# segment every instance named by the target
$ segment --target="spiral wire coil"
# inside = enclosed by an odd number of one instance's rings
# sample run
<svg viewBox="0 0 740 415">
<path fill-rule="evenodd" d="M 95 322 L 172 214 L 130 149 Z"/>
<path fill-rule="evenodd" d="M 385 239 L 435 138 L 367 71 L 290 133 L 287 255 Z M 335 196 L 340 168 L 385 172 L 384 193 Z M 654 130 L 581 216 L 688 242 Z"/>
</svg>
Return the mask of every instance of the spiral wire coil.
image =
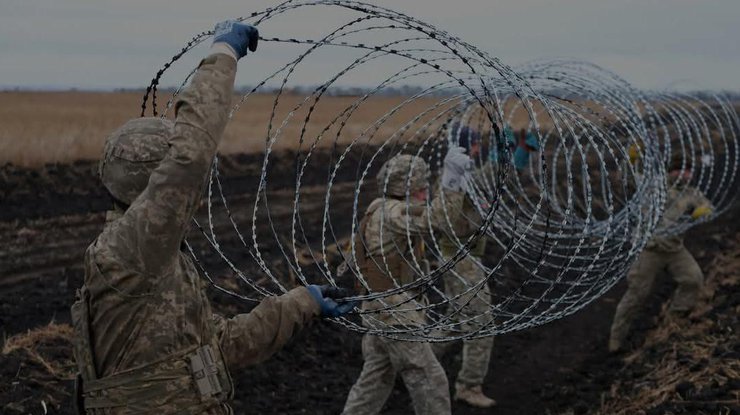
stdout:
<svg viewBox="0 0 740 415">
<path fill-rule="evenodd" d="M 513 68 L 449 33 L 395 11 L 358 1 L 286 1 L 275 7 L 237 19 L 258 26 L 264 35 L 305 11 L 321 13 L 339 8 L 347 20 L 313 38 L 262 38 L 261 43 L 289 46 L 294 55 L 244 94 L 232 108 L 232 119 L 262 92 L 272 93 L 272 113 L 263 133 L 265 148 L 248 231 L 232 211 L 216 159 L 208 183 L 207 223 L 195 223 L 210 246 L 246 288 L 238 290 L 222 286 L 209 275 L 195 249 L 187 245 L 206 277 L 220 290 L 244 300 L 256 300 L 292 289 L 267 260 L 276 254 L 263 252 L 272 237 L 290 271 L 302 283 L 340 284 L 335 265 L 328 259 L 333 246 L 345 263 L 356 264 L 358 228 L 370 200 L 387 197 L 387 184 L 376 186 L 375 174 L 383 163 L 398 154 L 412 154 L 430 165 L 429 189 L 444 198 L 437 182 L 448 147 L 472 141 L 463 134 L 476 134 L 483 149 L 471 154 L 477 167 L 467 180 L 467 196 L 477 215 L 467 218 L 477 229 L 471 234 L 455 234 L 451 218 L 458 214 L 442 201 L 456 254 L 443 256 L 437 224 L 429 222 L 429 235 L 423 238 L 425 258 L 405 250 L 400 254 L 417 276 L 413 282 L 381 292 L 369 291 L 351 298 L 374 305 L 333 321 L 352 330 L 412 341 L 442 341 L 490 336 L 537 326 L 572 314 L 599 297 L 620 280 L 652 237 L 679 234 L 722 213 L 733 203 L 737 188 L 739 118 L 732 103 L 723 97 L 637 90 L 617 75 L 592 64 L 569 60 L 540 60 Z M 668 177 L 669 161 L 679 158 L 690 183 L 714 204 L 712 215 L 697 221 L 686 215 L 669 227 L 660 224 L 672 184 Z M 274 152 L 283 141 L 297 147 L 290 227 L 275 223 L 271 201 Z M 199 33 L 156 73 L 142 101 L 142 115 L 167 116 L 176 98 L 169 99 L 161 115 L 157 109 L 157 88 L 163 75 L 183 56 L 212 37 L 212 31 Z M 225 216 L 244 250 L 266 278 L 246 274 L 220 245 L 214 217 Z M 330 113 L 323 103 L 337 85 L 367 72 L 376 75 L 377 82 Z M 296 75 L 323 57 L 326 51 L 340 61 L 323 82 L 296 98 Z M 514 166 L 505 130 L 525 131 L 538 145 L 522 166 Z M 389 102 L 380 115 L 364 117 L 389 90 L 417 84 L 404 98 Z M 322 205 L 303 203 L 317 181 L 324 185 Z M 357 266 L 348 266 L 346 273 L 358 287 L 368 288 L 367 280 Z M 338 197 L 351 193 L 352 212 L 333 203 Z M 481 239 L 488 243 L 482 258 L 469 253 Z M 459 272 L 459 262 L 472 263 L 474 279 Z M 425 323 L 409 323 L 407 315 L 423 312 Z M 422 243 L 408 228 L 406 237 L 411 246 Z M 330 161 L 317 155 L 320 148 L 332 148 Z M 400 303 L 385 300 L 403 293 L 413 293 Z M 195 73 L 195 69 L 181 81 L 175 97 Z M 267 219 L 272 236 L 257 227 Z M 447 288 L 453 279 L 460 289 L 453 293 Z M 411 189 L 406 185 L 406 202 L 411 205 Z M 308 177 L 318 171 L 326 171 L 326 177 Z M 320 233 L 307 226 L 317 222 Z"/>
</svg>

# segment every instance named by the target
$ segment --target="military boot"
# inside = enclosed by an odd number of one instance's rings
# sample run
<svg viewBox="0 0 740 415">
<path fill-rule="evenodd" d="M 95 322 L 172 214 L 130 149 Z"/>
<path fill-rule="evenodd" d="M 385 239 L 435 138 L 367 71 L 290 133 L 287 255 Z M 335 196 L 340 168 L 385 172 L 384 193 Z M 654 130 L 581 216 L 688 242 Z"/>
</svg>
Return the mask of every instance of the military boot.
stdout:
<svg viewBox="0 0 740 415">
<path fill-rule="evenodd" d="M 471 406 L 479 408 L 489 408 L 496 405 L 496 401 L 483 394 L 481 385 L 473 386 L 468 386 L 456 384 L 456 390 L 455 399 L 463 402 Z"/>
<path fill-rule="evenodd" d="M 612 353 L 616 353 L 620 352 L 624 349 L 625 345 L 628 335 L 629 326 L 625 324 L 622 324 L 621 320 L 619 321 L 615 320 L 611 327 L 608 345 L 608 350 Z"/>
</svg>

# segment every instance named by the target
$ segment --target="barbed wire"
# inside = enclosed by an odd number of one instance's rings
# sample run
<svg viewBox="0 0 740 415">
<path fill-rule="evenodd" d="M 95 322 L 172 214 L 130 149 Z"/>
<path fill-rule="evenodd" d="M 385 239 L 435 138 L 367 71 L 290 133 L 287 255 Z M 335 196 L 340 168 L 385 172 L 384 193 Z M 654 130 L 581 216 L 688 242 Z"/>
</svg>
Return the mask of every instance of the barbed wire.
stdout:
<svg viewBox="0 0 740 415">
<path fill-rule="evenodd" d="M 210 275 L 191 244 L 187 246 L 205 276 L 220 290 L 247 301 L 282 293 L 293 287 L 269 261 L 279 257 L 300 284 L 318 283 L 341 284 L 346 277 L 369 292 L 350 298 L 365 302 L 353 315 L 333 321 L 353 330 L 407 340 L 440 341 L 487 336 L 533 327 L 570 315 L 598 298 L 620 280 L 652 236 L 678 234 L 723 212 L 736 198 L 739 120 L 733 104 L 723 98 L 639 91 L 615 74 L 591 64 L 569 60 L 541 60 L 513 68 L 455 36 L 404 14 L 359 1 L 289 1 L 239 19 L 259 26 L 263 34 L 279 33 L 280 23 L 299 21 L 298 13 L 344 12 L 347 19 L 315 37 L 261 38 L 263 43 L 296 47 L 285 64 L 280 64 L 233 105 L 232 120 L 262 92 L 272 93 L 272 111 L 264 131 L 265 149 L 249 220 L 239 220 L 232 210 L 216 160 L 208 184 L 207 224 L 195 223 L 208 244 L 246 289 L 226 288 Z M 388 269 L 388 254 L 399 255 L 416 275 L 413 281 L 381 292 L 373 291 L 358 266 L 348 266 L 344 277 L 337 277 L 338 261 L 357 265 L 356 233 L 369 202 L 380 198 L 384 207 L 390 200 L 387 181 L 376 186 L 375 173 L 384 162 L 399 154 L 411 154 L 430 165 L 429 188 L 442 199 L 444 224 L 428 219 L 422 238 L 407 220 L 406 232 L 380 248 L 379 267 Z M 684 192 L 668 179 L 667 166 L 679 154 L 684 161 L 681 168 L 694 188 L 704 193 L 716 208 L 710 217 L 695 221 L 687 215 L 665 227 L 660 222 L 670 194 Z M 477 167 L 468 181 L 467 199 L 472 211 L 456 212 L 436 183 L 447 148 L 466 142 Z M 276 171 L 274 152 L 280 142 L 296 150 L 290 226 L 275 221 L 282 206 L 274 206 L 270 195 L 286 193 L 281 185 L 269 186 Z M 166 116 L 176 97 L 195 71 L 190 71 L 159 115 L 156 92 L 163 75 L 182 57 L 212 36 L 211 30 L 197 34 L 156 73 L 142 101 L 142 117 L 151 101 L 151 115 Z M 341 110 L 322 105 L 333 87 L 356 76 L 376 83 L 358 97 L 344 99 Z M 323 53 L 331 53 L 333 68 L 317 87 L 297 98 L 295 77 L 312 64 L 327 65 Z M 220 228 L 233 233 L 261 275 L 245 273 L 220 244 Z M 390 89 L 409 84 L 418 85 L 413 94 L 393 101 L 379 99 Z M 404 187 L 407 216 L 413 208 L 410 170 Z M 468 226 L 459 232 L 452 223 L 462 214 Z M 488 243 L 482 256 L 470 252 L 484 240 Z M 308 196 L 323 192 L 322 203 L 306 202 Z M 376 237 L 385 242 L 390 231 L 382 225 Z M 226 228 L 217 226 L 217 216 L 229 223 Z M 349 199 L 352 209 L 333 201 Z M 318 151 L 331 148 L 328 161 Z M 424 245 L 425 253 L 418 256 L 414 248 Z"/>
</svg>

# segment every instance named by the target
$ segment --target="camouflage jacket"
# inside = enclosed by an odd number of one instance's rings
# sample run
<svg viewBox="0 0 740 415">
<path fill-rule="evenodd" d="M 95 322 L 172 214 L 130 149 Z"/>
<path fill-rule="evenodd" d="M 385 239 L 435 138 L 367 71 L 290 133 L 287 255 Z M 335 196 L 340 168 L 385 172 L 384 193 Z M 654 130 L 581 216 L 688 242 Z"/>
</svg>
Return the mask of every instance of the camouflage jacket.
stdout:
<svg viewBox="0 0 740 415">
<path fill-rule="evenodd" d="M 374 260 L 383 267 L 383 256 L 395 252 L 400 253 L 403 260 L 414 265 L 414 258 L 410 255 L 415 245 L 423 244 L 419 236 L 429 235 L 434 231 L 460 226 L 460 222 L 464 193 L 447 191 L 442 196 L 441 194 L 434 198 L 429 209 L 410 206 L 403 200 L 388 198 L 380 198 L 373 201 L 366 212 L 369 216 L 363 237 L 365 244 L 366 260 Z M 415 310 L 423 299 L 408 293 L 390 295 L 377 300 L 363 302 L 363 310 L 390 309 L 392 313 L 380 313 L 366 316 L 363 320 L 366 326 L 375 327 L 379 321 L 383 325 L 420 325 L 426 320 L 422 311 Z M 398 276 L 411 281 L 425 271 L 417 270 L 419 274 L 412 276 Z M 424 258 L 416 257 L 415 259 L 419 264 Z"/>
<path fill-rule="evenodd" d="M 678 252 L 683 246 L 683 235 L 680 233 L 676 233 L 665 235 L 664 232 L 671 232 L 671 228 L 680 222 L 681 218 L 685 215 L 690 215 L 695 208 L 703 206 L 711 206 L 711 202 L 696 188 L 689 186 L 674 186 L 668 190 L 666 202 L 666 207 L 660 222 L 657 227 L 656 234 L 646 245 L 646 249 L 664 252 Z"/>
<path fill-rule="evenodd" d="M 446 231 L 439 232 L 439 238 L 438 242 L 443 256 L 447 258 L 454 256 L 460 247 L 483 223 L 484 219 L 480 214 L 473 202 L 470 195 L 466 194 L 463 199 L 461 217 L 456 222 L 456 226 L 454 230 L 446 226 Z M 473 179 L 479 183 L 489 182 L 492 174 L 492 167 L 490 163 L 486 163 L 483 167 L 479 167 L 473 171 Z M 486 243 L 486 238 L 483 234 L 471 247 L 471 254 L 479 258 L 484 255 Z M 485 210 L 489 206 L 483 206 Z"/>
<path fill-rule="evenodd" d="M 458 227 L 454 229 L 454 233 L 446 232 L 440 233 L 439 243 L 442 255 L 447 259 L 455 255 L 462 245 L 466 243 L 468 238 L 485 222 L 468 195 L 463 200 L 462 216 L 458 223 Z M 486 243 L 486 236 L 482 235 L 471 247 L 470 254 L 479 258 L 484 255 Z"/>
<path fill-rule="evenodd" d="M 153 172 L 146 188 L 125 212 L 109 212 L 103 231 L 87 250 L 85 257 L 85 282 L 81 291 L 82 299 L 73 306 L 73 319 L 78 338 L 75 351 L 84 382 L 85 407 L 88 413 L 145 414 L 231 413 L 225 402 L 233 391 L 227 368 L 245 367 L 264 360 L 283 345 L 295 331 L 319 313 L 319 307 L 305 288 L 298 288 L 281 297 L 267 298 L 250 313 L 227 320 L 212 313 L 203 282 L 189 256 L 180 248 L 199 202 L 209 169 L 228 119 L 237 62 L 226 55 L 214 54 L 203 60 L 190 85 L 177 100 L 175 125 L 169 143 L 169 152 Z M 211 383 L 205 395 L 196 380 L 193 356 L 208 345 L 213 355 L 204 359 L 208 370 L 198 373 Z"/>
</svg>

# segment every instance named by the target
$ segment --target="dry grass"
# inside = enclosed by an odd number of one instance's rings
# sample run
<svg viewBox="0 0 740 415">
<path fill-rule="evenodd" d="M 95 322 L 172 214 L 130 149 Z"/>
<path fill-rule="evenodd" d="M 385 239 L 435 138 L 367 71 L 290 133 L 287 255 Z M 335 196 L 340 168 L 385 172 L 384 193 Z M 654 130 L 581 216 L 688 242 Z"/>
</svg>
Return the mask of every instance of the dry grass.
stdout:
<svg viewBox="0 0 740 415">
<path fill-rule="evenodd" d="M 728 387 L 733 380 L 740 379 L 740 359 L 735 358 L 732 353 L 717 353 L 722 350 L 730 349 L 738 342 L 732 328 L 739 309 L 726 299 L 727 293 L 740 284 L 740 236 L 736 236 L 733 242 L 733 248 L 717 254 L 709 268 L 702 300 L 689 319 L 674 318 L 664 305 L 661 315 L 662 320 L 656 329 L 649 334 L 644 346 L 625 358 L 626 369 L 634 368 L 643 374 L 632 379 L 623 379 L 613 384 L 610 392 L 604 395 L 599 415 L 624 415 L 639 414 L 662 405 L 691 405 L 696 400 L 716 405 L 720 413 L 725 413 L 722 408 L 740 408 L 740 391 L 736 390 L 728 396 L 698 397 L 691 396 L 707 389 Z M 723 310 L 714 310 L 717 303 L 723 304 Z"/>
<path fill-rule="evenodd" d="M 124 122 L 139 115 L 142 93 L 48 92 L 0 92 L 0 164 L 9 163 L 29 167 L 52 163 L 66 163 L 78 160 L 97 160 L 100 156 L 105 137 Z M 273 95 L 254 95 L 246 102 L 227 128 L 220 150 L 224 153 L 246 153 L 263 151 L 274 100 Z M 340 143 L 348 143 L 389 110 L 403 101 L 402 97 L 377 97 L 368 101 L 351 117 L 340 138 Z M 327 97 L 321 99 L 313 114 L 311 123 L 307 126 L 305 146 L 312 143 L 319 132 L 338 114 L 356 101 L 357 97 Z M 383 139 L 394 133 L 406 122 L 436 102 L 430 97 L 405 107 L 379 129 L 378 138 Z M 296 112 L 273 149 L 295 149 L 308 110 L 304 109 Z M 303 100 L 302 96 L 284 95 L 277 108 L 274 127 L 278 126 L 290 111 Z M 323 140 L 321 145 L 333 145 L 336 130 L 331 131 L 335 133 Z M 160 110 L 166 102 L 167 95 L 157 99 Z"/>
<path fill-rule="evenodd" d="M 48 325 L 36 328 L 25 333 L 17 334 L 7 339 L 2 349 L 2 355 L 5 356 L 15 352 L 21 352 L 27 354 L 30 360 L 38 364 L 56 379 L 65 380 L 74 378 L 76 371 L 76 366 L 74 360 L 70 359 L 60 359 L 53 357 L 49 358 L 45 357 L 43 349 L 47 346 L 60 342 L 68 345 L 71 352 L 71 340 L 74 335 L 72 327 L 67 324 L 57 324 L 51 321 Z"/>
<path fill-rule="evenodd" d="M 79 160 L 99 160 L 106 136 L 129 119 L 139 116 L 142 94 L 137 92 L 7 92 L 0 92 L 0 165 L 8 163 L 26 167 L 35 167 L 48 163 L 67 163 Z M 221 153 L 263 153 L 275 95 L 251 95 L 227 127 L 220 149 Z M 339 144 L 347 144 L 359 136 L 388 112 L 408 98 L 402 97 L 373 97 L 361 105 L 347 121 L 339 138 Z M 306 128 L 302 150 L 313 144 L 319 133 L 341 113 L 357 101 L 358 97 L 324 97 L 319 101 Z M 391 136 L 421 113 L 437 104 L 437 98 L 425 98 L 406 105 L 381 125 L 371 143 L 377 144 Z M 290 121 L 284 128 L 273 150 L 296 149 L 309 105 L 305 105 L 294 113 Z M 302 95 L 282 95 L 273 122 L 273 131 L 280 126 L 289 113 L 305 99 Z M 337 127 L 325 133 L 319 146 L 332 146 L 336 140 Z M 527 114 L 520 107 L 514 118 L 515 128 L 527 125 Z M 160 95 L 157 108 L 162 109 L 170 95 Z M 428 115 L 410 129 L 414 132 L 429 119 Z M 432 111 L 435 116 L 450 106 L 444 106 Z M 513 105 L 508 102 L 503 111 L 508 114 Z M 541 114 L 542 108 L 538 105 L 537 110 Z"/>
<path fill-rule="evenodd" d="M 35 167 L 48 163 L 67 163 L 79 160 L 96 160 L 100 157 L 105 137 L 127 120 L 139 116 L 142 93 L 136 92 L 115 93 L 111 92 L 15 92 L 0 92 L 0 165 L 8 163 L 26 167 Z M 263 153 L 275 96 L 258 94 L 250 97 L 228 126 L 220 148 L 221 153 Z M 361 106 L 347 122 L 338 141 L 340 145 L 350 143 L 386 113 L 406 99 L 402 97 L 373 97 Z M 357 97 L 324 97 L 318 103 L 307 126 L 302 148 L 312 145 L 318 134 L 339 114 L 357 101 Z M 386 139 L 415 117 L 436 104 L 436 98 L 426 98 L 405 106 L 380 127 L 372 143 L 376 144 Z M 298 149 L 301 130 L 308 110 L 308 104 L 294 114 L 274 146 L 275 150 Z M 273 125 L 273 131 L 305 97 L 294 95 L 283 95 L 280 99 Z M 519 105 L 512 123 L 515 130 L 528 124 L 528 115 Z M 541 105 L 534 104 L 540 126 L 546 130 L 552 127 L 552 121 L 545 114 Z M 335 128 L 325 134 L 319 146 L 334 145 L 337 129 Z M 160 95 L 157 108 L 162 109 L 170 95 Z M 515 104 L 513 100 L 504 105 L 504 113 L 508 116 Z M 420 123 L 410 129 L 416 132 Z M 436 114 L 448 107 L 432 111 Z"/>
</svg>

